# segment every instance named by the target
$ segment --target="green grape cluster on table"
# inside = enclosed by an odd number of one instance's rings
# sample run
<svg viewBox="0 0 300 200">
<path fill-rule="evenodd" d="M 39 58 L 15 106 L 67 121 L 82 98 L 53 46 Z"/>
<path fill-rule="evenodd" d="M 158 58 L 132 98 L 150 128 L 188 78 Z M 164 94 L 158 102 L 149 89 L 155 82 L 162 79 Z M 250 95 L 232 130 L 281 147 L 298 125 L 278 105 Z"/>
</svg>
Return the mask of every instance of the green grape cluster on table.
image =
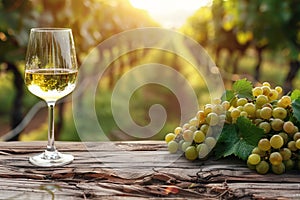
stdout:
<svg viewBox="0 0 300 200">
<path fill-rule="evenodd" d="M 165 138 L 170 153 L 183 152 L 187 160 L 205 159 L 216 149 L 220 151 L 230 149 L 230 145 L 235 145 L 239 142 L 237 138 L 236 143 L 226 141 L 222 143 L 227 136 L 223 134 L 228 134 L 228 130 L 234 130 L 241 126 L 238 123 L 244 122 L 241 118 L 253 125 L 247 126 L 251 129 L 248 134 L 240 134 L 237 130 L 237 137 L 246 137 L 245 142 L 237 145 L 246 146 L 245 151 L 249 153 L 245 156 L 240 156 L 239 152 L 233 153 L 247 162 L 249 168 L 255 170 L 262 175 L 271 172 L 277 174 L 281 174 L 287 171 L 300 168 L 300 133 L 298 129 L 299 122 L 294 115 L 292 103 L 293 101 L 290 95 L 283 95 L 282 87 L 278 86 L 272 88 L 270 84 L 266 82 L 259 86 L 249 88 L 249 83 L 244 80 L 245 86 L 241 83 L 237 83 L 234 91 L 230 91 L 230 98 L 223 97 L 219 99 L 215 99 L 211 104 L 206 104 L 203 109 L 199 110 L 196 115 L 186 123 L 176 128 L 172 133 L 168 133 Z M 224 157 L 231 154 L 220 154 Z M 241 130 L 241 132 L 246 132 L 249 130 Z M 255 126 L 255 130 L 250 126 Z M 300 98 L 300 90 L 298 95 Z M 244 92 L 248 90 L 248 93 Z M 225 147 L 220 146 L 225 145 Z"/>
<path fill-rule="evenodd" d="M 226 119 L 226 112 L 230 107 L 230 103 L 227 101 L 221 101 L 221 99 L 215 99 L 213 104 L 209 104 L 205 105 L 204 109 L 197 112 L 196 116 L 192 118 L 189 122 L 180 127 L 175 128 L 174 133 L 169 133 L 165 136 L 165 140 L 168 144 L 168 149 L 171 153 L 175 153 L 179 150 L 185 153 L 185 157 L 189 160 L 194 160 L 198 158 L 201 159 L 206 158 L 211 151 L 215 146 L 217 142 L 216 138 L 221 131 Z"/>
</svg>

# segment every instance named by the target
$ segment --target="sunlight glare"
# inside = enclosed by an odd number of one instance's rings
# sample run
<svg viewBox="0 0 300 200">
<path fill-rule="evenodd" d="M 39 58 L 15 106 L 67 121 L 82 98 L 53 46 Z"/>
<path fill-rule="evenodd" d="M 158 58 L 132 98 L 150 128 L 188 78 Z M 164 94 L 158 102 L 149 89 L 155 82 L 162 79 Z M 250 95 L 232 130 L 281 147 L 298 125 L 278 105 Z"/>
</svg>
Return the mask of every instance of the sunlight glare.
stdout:
<svg viewBox="0 0 300 200">
<path fill-rule="evenodd" d="M 130 4 L 131 3 L 133 7 L 140 9 L 146 10 L 151 16 L 152 17 L 164 26 L 171 27 L 177 27 L 182 25 L 186 19 L 188 17 L 192 15 L 195 11 L 204 6 L 209 6 L 212 4 L 212 0 L 130 0 Z"/>
</svg>

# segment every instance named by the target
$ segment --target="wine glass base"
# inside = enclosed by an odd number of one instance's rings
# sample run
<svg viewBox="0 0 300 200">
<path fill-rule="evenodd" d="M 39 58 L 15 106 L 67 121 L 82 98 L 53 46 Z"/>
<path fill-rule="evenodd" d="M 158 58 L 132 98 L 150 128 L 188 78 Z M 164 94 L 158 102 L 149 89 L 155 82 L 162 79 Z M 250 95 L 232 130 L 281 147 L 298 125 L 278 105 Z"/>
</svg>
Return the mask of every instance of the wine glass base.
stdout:
<svg viewBox="0 0 300 200">
<path fill-rule="evenodd" d="M 53 167 L 62 166 L 71 163 L 74 159 L 74 157 L 72 155 L 68 154 L 63 154 L 56 151 L 52 152 L 50 152 L 46 150 L 45 152 L 35 156 L 29 158 L 30 163 L 31 163 L 36 166 L 45 167 Z"/>
</svg>

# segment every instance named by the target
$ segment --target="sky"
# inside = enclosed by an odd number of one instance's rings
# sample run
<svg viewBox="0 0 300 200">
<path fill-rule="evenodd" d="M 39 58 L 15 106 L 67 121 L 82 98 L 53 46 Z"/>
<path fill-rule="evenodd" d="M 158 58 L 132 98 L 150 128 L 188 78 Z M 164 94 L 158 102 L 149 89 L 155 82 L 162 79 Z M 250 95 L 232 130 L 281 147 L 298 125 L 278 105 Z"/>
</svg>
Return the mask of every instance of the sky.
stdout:
<svg viewBox="0 0 300 200">
<path fill-rule="evenodd" d="M 198 9 L 203 6 L 210 5 L 212 4 L 212 0 L 130 0 L 131 4 L 135 7 L 141 9 L 146 10 L 152 18 L 159 22 L 163 27 L 170 28 L 178 28 L 184 24 L 187 18 L 193 14 Z"/>
</svg>

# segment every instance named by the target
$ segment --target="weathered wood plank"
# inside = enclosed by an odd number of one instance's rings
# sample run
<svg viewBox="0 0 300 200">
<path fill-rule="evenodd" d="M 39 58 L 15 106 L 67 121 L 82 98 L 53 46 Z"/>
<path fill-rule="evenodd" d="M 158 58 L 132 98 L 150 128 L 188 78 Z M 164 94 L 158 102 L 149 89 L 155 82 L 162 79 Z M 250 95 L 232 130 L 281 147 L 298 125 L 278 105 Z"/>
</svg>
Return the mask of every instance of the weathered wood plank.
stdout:
<svg viewBox="0 0 300 200">
<path fill-rule="evenodd" d="M 34 154 L 39 153 L 44 149 L 45 142 L 18 142 L 0 143 L 0 199 L 51 199 L 53 196 L 57 199 L 124 199 L 128 198 L 135 199 L 151 198 L 156 199 L 166 198 L 179 199 L 238 199 L 300 199 L 300 179 L 299 172 L 294 171 L 283 175 L 259 175 L 248 169 L 245 163 L 233 158 L 190 162 L 179 155 L 174 155 L 167 152 L 165 143 L 156 141 L 138 141 L 136 142 L 100 142 L 96 143 L 60 142 L 56 145 L 60 151 L 71 153 L 75 156 L 74 162 L 64 167 L 44 168 L 33 166 L 28 162 L 28 157 Z"/>
</svg>

